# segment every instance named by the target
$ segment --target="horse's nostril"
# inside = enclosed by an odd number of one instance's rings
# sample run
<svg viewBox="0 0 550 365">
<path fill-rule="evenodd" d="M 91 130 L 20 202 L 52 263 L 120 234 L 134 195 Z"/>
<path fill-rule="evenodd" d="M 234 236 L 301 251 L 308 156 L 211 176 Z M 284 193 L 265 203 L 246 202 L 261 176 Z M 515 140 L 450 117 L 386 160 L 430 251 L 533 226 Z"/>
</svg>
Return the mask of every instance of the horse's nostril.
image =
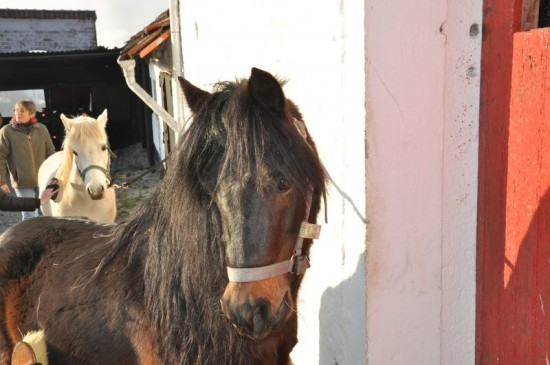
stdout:
<svg viewBox="0 0 550 365">
<path fill-rule="evenodd" d="M 248 301 L 239 305 L 232 312 L 231 308 L 231 304 L 221 301 L 221 306 L 223 311 L 234 326 L 241 335 L 257 339 L 261 338 L 268 334 L 272 325 L 271 322 L 270 307 L 268 302 L 264 299 L 257 299 L 252 301 Z"/>
<path fill-rule="evenodd" d="M 270 320 L 270 311 L 269 304 L 264 300 L 259 300 L 254 310 L 253 321 L 253 327 L 256 332 L 262 332 L 269 326 Z"/>
<path fill-rule="evenodd" d="M 86 189 L 87 192 L 89 196 L 92 200 L 98 200 L 103 199 L 103 198 L 105 194 L 105 188 L 102 186 L 99 187 L 95 189 L 94 190 L 93 186 L 88 186 Z"/>
</svg>

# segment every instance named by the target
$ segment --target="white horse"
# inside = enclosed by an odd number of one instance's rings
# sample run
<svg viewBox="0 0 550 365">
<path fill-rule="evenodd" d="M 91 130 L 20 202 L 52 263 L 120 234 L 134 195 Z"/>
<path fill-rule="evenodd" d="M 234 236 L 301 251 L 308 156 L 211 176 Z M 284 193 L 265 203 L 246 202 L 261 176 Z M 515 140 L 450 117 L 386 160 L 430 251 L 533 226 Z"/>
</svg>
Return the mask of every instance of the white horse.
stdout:
<svg viewBox="0 0 550 365">
<path fill-rule="evenodd" d="M 107 121 L 107 109 L 96 119 L 86 116 L 79 116 L 71 120 L 61 113 L 61 119 L 65 127 L 65 137 L 61 150 L 47 158 L 40 167 L 38 176 L 40 192 L 44 190 L 51 178 L 56 177 L 59 181 L 59 196 L 42 206 L 42 213 L 47 216 L 64 216 L 83 217 L 102 223 L 113 223 L 116 216 L 116 207 L 115 190 L 109 187 L 110 181 L 110 162 L 111 154 L 105 129 Z"/>
</svg>

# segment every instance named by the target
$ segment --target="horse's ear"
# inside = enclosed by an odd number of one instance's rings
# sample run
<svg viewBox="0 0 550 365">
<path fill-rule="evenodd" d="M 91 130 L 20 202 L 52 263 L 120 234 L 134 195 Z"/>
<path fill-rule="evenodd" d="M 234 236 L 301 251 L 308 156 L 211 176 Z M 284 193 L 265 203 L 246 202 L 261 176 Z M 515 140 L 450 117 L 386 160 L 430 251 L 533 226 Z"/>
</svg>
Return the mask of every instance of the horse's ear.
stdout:
<svg viewBox="0 0 550 365">
<path fill-rule="evenodd" d="M 277 79 L 267 72 L 254 67 L 251 69 L 251 75 L 248 82 L 248 90 L 250 97 L 263 107 L 277 113 L 281 113 L 284 111 L 285 101 L 285 97 L 281 86 Z"/>
<path fill-rule="evenodd" d="M 65 129 L 68 133 L 72 128 L 71 119 L 67 118 L 63 113 L 60 116 L 60 117 L 65 127 Z"/>
<path fill-rule="evenodd" d="M 106 108 L 101 115 L 97 118 L 98 123 L 99 123 L 104 129 L 107 123 L 108 118 L 107 117 L 108 113 Z"/>
<path fill-rule="evenodd" d="M 184 92 L 185 97 L 189 106 L 193 113 L 197 113 L 200 108 L 203 104 L 205 100 L 206 100 L 210 97 L 210 93 L 199 88 L 195 86 L 185 79 L 181 77 L 177 77 Z"/>
</svg>

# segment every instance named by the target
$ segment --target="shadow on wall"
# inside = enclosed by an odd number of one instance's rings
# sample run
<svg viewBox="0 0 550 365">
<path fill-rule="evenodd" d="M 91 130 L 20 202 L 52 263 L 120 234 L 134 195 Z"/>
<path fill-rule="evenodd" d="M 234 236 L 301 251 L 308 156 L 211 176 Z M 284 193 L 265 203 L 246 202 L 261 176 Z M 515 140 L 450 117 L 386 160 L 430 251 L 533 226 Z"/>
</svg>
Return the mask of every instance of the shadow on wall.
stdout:
<svg viewBox="0 0 550 365">
<path fill-rule="evenodd" d="M 319 344 L 319 365 L 366 364 L 366 290 L 365 286 L 366 280 L 366 271 L 365 252 L 359 256 L 353 275 L 335 287 L 330 287 L 322 294 L 319 316 L 320 325 Z"/>
</svg>

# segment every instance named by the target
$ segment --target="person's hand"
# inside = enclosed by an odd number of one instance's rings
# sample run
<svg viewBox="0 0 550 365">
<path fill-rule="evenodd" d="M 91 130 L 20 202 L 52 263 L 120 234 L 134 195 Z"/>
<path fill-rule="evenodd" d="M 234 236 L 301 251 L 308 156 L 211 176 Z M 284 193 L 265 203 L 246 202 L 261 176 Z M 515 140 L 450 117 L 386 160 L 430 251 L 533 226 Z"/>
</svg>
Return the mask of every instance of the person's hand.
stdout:
<svg viewBox="0 0 550 365">
<path fill-rule="evenodd" d="M 8 185 L 6 184 L 2 184 L 1 186 L 0 184 L 0 189 L 1 189 L 7 194 L 11 193 L 10 192 L 10 189 Z"/>
<path fill-rule="evenodd" d="M 40 197 L 40 201 L 41 205 L 43 205 L 50 201 L 50 199 L 54 198 L 58 192 L 59 190 L 59 186 L 58 181 L 56 178 L 52 178 L 46 187 L 46 188 L 42 193 Z"/>
</svg>

